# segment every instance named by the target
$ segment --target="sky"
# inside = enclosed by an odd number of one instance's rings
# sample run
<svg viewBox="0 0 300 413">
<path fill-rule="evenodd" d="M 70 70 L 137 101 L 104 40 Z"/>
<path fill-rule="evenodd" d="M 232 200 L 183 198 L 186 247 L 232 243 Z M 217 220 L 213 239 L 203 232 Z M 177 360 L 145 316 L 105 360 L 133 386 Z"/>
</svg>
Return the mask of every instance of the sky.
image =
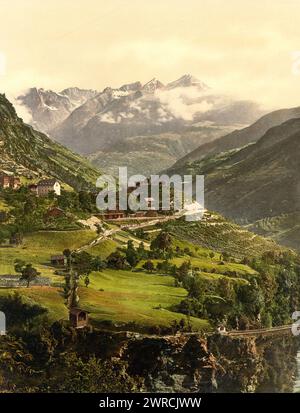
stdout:
<svg viewBox="0 0 300 413">
<path fill-rule="evenodd" d="M 254 100 L 269 108 L 300 106 L 300 0 L 103 0 L 0 0 L 0 91 L 10 96 L 16 96 L 27 88 L 35 86 L 58 91 L 71 86 L 101 90 L 107 86 L 117 87 L 123 84 L 139 80 L 144 83 L 155 76 L 163 82 L 169 82 L 189 73 L 199 78 L 212 88 L 241 98 Z"/>
</svg>

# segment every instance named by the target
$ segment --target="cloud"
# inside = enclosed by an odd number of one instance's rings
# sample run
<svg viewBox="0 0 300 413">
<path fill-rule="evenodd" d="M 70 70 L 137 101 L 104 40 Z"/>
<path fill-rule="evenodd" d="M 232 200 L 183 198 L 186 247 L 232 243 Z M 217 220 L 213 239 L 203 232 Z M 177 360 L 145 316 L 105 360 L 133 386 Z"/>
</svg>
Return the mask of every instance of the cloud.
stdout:
<svg viewBox="0 0 300 413">
<path fill-rule="evenodd" d="M 196 113 L 204 113 L 210 110 L 214 107 L 213 103 L 208 101 L 205 96 L 197 87 L 182 87 L 169 90 L 156 90 L 156 96 L 166 111 L 171 113 L 175 118 L 181 118 L 187 121 L 192 121 Z"/>
<path fill-rule="evenodd" d="M 24 122 L 30 124 L 32 120 L 32 115 L 31 111 L 18 100 L 14 94 L 8 92 L 7 97 L 13 105 L 16 111 L 18 116 L 23 119 Z M 19 95 L 27 93 L 25 92 L 27 91 L 23 91 L 24 92 Z"/>
</svg>

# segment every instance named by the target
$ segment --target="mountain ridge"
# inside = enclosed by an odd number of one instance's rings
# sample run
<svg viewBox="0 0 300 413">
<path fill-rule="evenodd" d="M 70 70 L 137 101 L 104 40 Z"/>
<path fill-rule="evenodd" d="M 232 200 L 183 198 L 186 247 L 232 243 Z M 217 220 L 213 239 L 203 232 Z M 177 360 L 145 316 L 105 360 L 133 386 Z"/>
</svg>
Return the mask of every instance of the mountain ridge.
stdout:
<svg viewBox="0 0 300 413">
<path fill-rule="evenodd" d="M 66 115 L 65 108 L 62 119 L 55 121 L 51 128 L 48 122 L 45 129 L 49 135 L 59 142 L 81 154 L 88 155 L 95 152 L 111 149 L 113 153 L 117 145 L 121 144 L 123 140 L 129 137 L 158 135 L 162 133 L 181 133 L 194 126 L 215 128 L 224 126 L 224 132 L 231 130 L 238 124 L 242 127 L 255 120 L 263 111 L 254 102 L 242 101 L 237 101 L 227 96 L 214 94 L 206 84 L 190 74 L 186 74 L 174 81 L 164 84 L 159 79 L 154 78 L 144 84 L 138 81 L 132 83 L 124 84 L 118 88 L 106 87 L 100 92 L 95 93 L 81 105 L 77 107 Z M 31 104 L 23 98 L 23 103 Z M 54 118 L 57 114 L 50 113 Z M 189 150 L 195 149 L 193 145 Z"/>
<path fill-rule="evenodd" d="M 61 145 L 53 141 L 46 135 L 33 129 L 33 127 L 24 123 L 22 119 L 18 117 L 13 106 L 7 99 L 4 94 L 0 94 L 0 141 L 1 151 L 0 168 L 17 174 L 17 175 L 35 178 L 41 176 L 48 176 L 56 178 L 77 190 L 90 188 L 95 186 L 96 180 L 100 174 L 100 171 L 93 167 L 83 158 L 73 153 L 69 150 Z"/>
<path fill-rule="evenodd" d="M 192 162 L 196 160 L 200 160 L 207 156 L 211 156 L 229 150 L 239 148 L 256 141 L 260 138 L 272 127 L 277 126 L 290 119 L 300 117 L 300 107 L 293 107 L 295 108 L 280 109 L 269 113 L 261 117 L 254 123 L 243 129 L 236 130 L 209 143 L 206 143 L 202 145 L 176 162 L 173 167 L 176 168 L 181 166 L 188 162 Z"/>
</svg>

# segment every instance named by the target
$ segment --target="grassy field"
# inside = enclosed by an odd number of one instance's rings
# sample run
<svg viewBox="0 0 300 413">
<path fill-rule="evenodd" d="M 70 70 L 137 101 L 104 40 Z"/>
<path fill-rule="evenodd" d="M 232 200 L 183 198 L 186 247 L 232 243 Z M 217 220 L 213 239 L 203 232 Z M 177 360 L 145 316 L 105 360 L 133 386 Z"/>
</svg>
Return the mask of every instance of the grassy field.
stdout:
<svg viewBox="0 0 300 413">
<path fill-rule="evenodd" d="M 169 326 L 175 320 L 179 321 L 186 316 L 174 311 L 175 307 L 186 297 L 187 291 L 182 288 L 175 287 L 174 278 L 161 274 L 149 274 L 142 269 L 143 262 L 140 262 L 136 271 L 122 271 L 106 269 L 102 272 L 95 272 L 91 274 L 89 288 L 85 287 L 82 279 L 79 291 L 80 307 L 89 311 L 92 323 L 98 325 L 106 321 L 128 328 L 128 323 L 135 323 L 135 327 L 130 328 L 140 330 L 153 326 Z M 61 254 L 64 249 L 68 248 L 72 250 L 88 243 L 96 237 L 94 232 L 86 230 L 78 231 L 44 231 L 26 235 L 22 246 L 13 248 L 0 248 L 0 274 L 14 273 L 14 259 L 19 258 L 27 262 L 31 262 L 43 275 L 52 278 L 52 287 L 34 287 L 17 289 L 26 299 L 48 308 L 50 320 L 67 318 L 67 310 L 62 293 L 63 276 L 54 275 L 54 268 L 50 266 L 50 255 Z M 182 250 L 189 247 L 190 254 L 175 258 L 170 261 L 178 267 L 185 261 L 191 261 L 192 266 L 200 270 L 199 276 L 211 281 L 226 277 L 238 283 L 246 282 L 243 277 L 256 275 L 255 271 L 245 265 L 229 262 L 221 263 L 219 252 L 210 257 L 211 250 L 193 243 L 172 237 L 173 248 L 178 247 Z M 139 239 L 124 231 L 120 231 L 113 239 L 105 239 L 97 245 L 86 250 L 92 254 L 104 259 L 119 247 L 125 246 L 128 240 L 132 239 L 135 245 L 139 245 Z M 190 322 L 194 330 L 210 329 L 210 325 L 207 320 L 191 318 Z M 0 289 L 0 295 L 12 293 L 13 289 Z M 152 260 L 156 265 L 158 260 Z"/>
<path fill-rule="evenodd" d="M 175 264 L 178 268 L 184 261 L 190 261 L 194 268 L 199 268 L 199 272 L 200 271 L 207 273 L 211 273 L 223 275 L 227 275 L 230 273 L 234 273 L 238 276 L 241 277 L 249 275 L 254 276 L 257 274 L 254 270 L 246 265 L 234 263 L 227 263 L 221 264 L 220 261 L 214 260 L 208 257 L 200 257 L 194 258 L 186 255 L 182 257 L 176 257 L 168 261 L 173 264 Z M 145 261 L 140 261 L 137 267 L 141 268 Z M 151 260 L 155 265 L 162 260 Z"/>
<path fill-rule="evenodd" d="M 89 242 L 95 238 L 95 233 L 88 230 L 80 230 L 78 231 L 42 231 L 26 235 L 22 245 L 18 247 L 0 247 L 0 274 L 11 274 L 15 273 L 14 268 L 14 263 L 15 259 L 21 259 L 32 264 L 40 271 L 42 276 L 53 277 L 53 268 L 49 267 L 50 261 L 50 255 L 61 254 L 65 248 L 75 249 Z"/>
<path fill-rule="evenodd" d="M 116 247 L 120 247 L 123 245 L 112 239 L 105 239 L 98 244 L 94 246 L 87 249 L 88 250 L 86 251 L 95 256 L 99 256 L 101 259 L 105 259 L 113 252 L 118 248 Z"/>
<path fill-rule="evenodd" d="M 102 272 L 93 273 L 90 278 L 91 283 L 88 288 L 82 286 L 79 290 L 80 302 L 82 307 L 91 312 L 90 316 L 96 322 L 100 322 L 106 320 L 110 320 L 116 323 L 123 323 L 134 322 L 140 327 L 158 325 L 163 326 L 167 326 L 175 320 L 180 321 L 184 316 L 171 310 L 177 304 L 185 297 L 187 293 L 184 289 L 174 287 L 174 281 L 173 277 L 160 275 L 148 274 L 144 272 L 120 271 L 107 269 Z M 191 323 L 194 329 L 205 329 L 209 328 L 209 324 L 206 320 L 202 320 L 195 318 L 191 318 Z"/>
<path fill-rule="evenodd" d="M 173 311 L 173 307 L 183 299 L 187 293 L 183 288 L 174 288 L 174 280 L 171 276 L 150 275 L 142 271 L 137 272 L 112 270 L 108 269 L 100 273 L 91 273 L 89 289 L 82 285 L 79 290 L 80 302 L 81 307 L 91 311 L 91 319 L 95 324 L 105 320 L 123 324 L 134 322 L 141 328 L 155 325 L 168 326 L 175 320 L 180 321 L 184 316 Z M 46 231 L 30 234 L 25 237 L 23 243 L 20 247 L 8 248 L 0 248 L 0 274 L 14 273 L 14 260 L 18 258 L 31 263 L 45 276 L 50 277 L 55 284 L 63 284 L 63 277 L 54 274 L 54 268 L 49 265 L 50 255 L 59 254 L 66 248 L 75 249 L 89 242 L 96 237 L 94 232 L 81 230 L 83 231 L 66 231 L 62 232 Z M 62 294 L 62 287 L 35 287 L 15 289 L 0 289 L 0 295 L 9 294 L 16 290 L 32 303 L 36 303 L 49 309 L 49 316 L 51 320 L 67 318 L 67 311 Z M 106 240 L 87 250 L 94 255 L 99 255 L 103 260 L 118 247 L 124 245 L 126 240 L 126 233 L 121 233 L 119 238 Z M 210 327 L 207 321 L 194 318 L 191 322 L 194 329 L 201 329 Z M 127 234 L 127 240 L 133 238 L 131 235 Z"/>
<path fill-rule="evenodd" d="M 78 231 L 44 231 L 25 235 L 22 246 L 9 248 L 0 248 L 0 274 L 14 274 L 14 260 L 18 258 L 31 263 L 41 272 L 41 276 L 49 277 L 55 285 L 63 283 L 63 277 L 54 274 L 55 268 L 50 266 L 50 256 L 56 254 L 61 254 L 64 248 L 75 249 L 89 242 L 95 238 L 95 232 L 84 230 Z M 28 302 L 36 303 L 48 309 L 48 314 L 51 321 L 68 318 L 68 312 L 65 305 L 61 287 L 39 287 L 33 286 L 29 288 L 24 288 L 10 289 L 0 288 L 0 295 L 7 295 L 16 291 L 22 295 Z"/>
<path fill-rule="evenodd" d="M 0 296 L 6 296 L 13 293 L 15 291 L 22 295 L 25 301 L 32 304 L 38 304 L 43 307 L 48 309 L 48 316 L 51 321 L 59 320 L 68 318 L 68 312 L 67 308 L 64 304 L 64 300 L 62 296 L 62 291 L 60 288 L 50 287 L 34 287 L 27 288 L 9 289 L 0 289 Z"/>
</svg>

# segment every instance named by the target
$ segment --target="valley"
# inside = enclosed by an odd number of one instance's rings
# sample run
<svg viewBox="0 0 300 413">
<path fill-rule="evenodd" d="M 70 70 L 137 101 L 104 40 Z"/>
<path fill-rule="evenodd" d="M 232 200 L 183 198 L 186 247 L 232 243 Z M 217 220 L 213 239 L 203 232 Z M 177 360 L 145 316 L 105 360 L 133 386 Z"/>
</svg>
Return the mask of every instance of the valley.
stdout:
<svg viewBox="0 0 300 413">
<path fill-rule="evenodd" d="M 299 129 L 300 123 L 298 117 L 289 119 L 278 125 L 271 127 L 262 133 L 263 128 L 254 138 L 252 130 L 257 131 L 257 125 L 268 119 L 277 122 L 288 116 L 297 116 L 297 108 L 289 111 L 277 112 L 266 116 L 248 128 L 236 133 L 241 139 L 242 146 L 236 141 L 232 141 L 232 133 L 215 141 L 215 147 L 211 146 L 211 150 L 205 145 L 199 147 L 196 151 L 192 152 L 190 160 L 184 158 L 167 171 L 170 174 L 178 173 L 205 174 L 205 198 L 207 207 L 218 212 L 251 230 L 261 235 L 271 237 L 279 243 L 299 250 L 298 234 L 299 196 L 299 165 L 298 161 Z"/>
<path fill-rule="evenodd" d="M 47 368 L 52 389 L 72 387 L 67 378 L 64 385 L 57 376 L 65 364 L 80 367 L 74 361 L 74 357 L 89 370 L 103 363 L 104 372 L 111 363 L 121 366 L 127 379 L 108 377 L 110 389 L 115 385 L 118 389 L 179 390 L 205 389 L 214 392 L 217 388 L 238 391 L 257 391 L 264 388 L 291 388 L 292 380 L 284 377 L 285 385 L 257 377 L 257 369 L 262 369 L 262 362 L 268 371 L 280 367 L 275 362 L 265 363 L 265 348 L 277 354 L 268 340 L 268 333 L 276 335 L 279 344 L 289 330 L 293 310 L 300 302 L 299 282 L 300 262 L 291 239 L 291 232 L 297 216 L 296 199 L 291 202 L 287 196 L 292 193 L 294 182 L 289 175 L 298 170 L 293 149 L 298 143 L 298 119 L 291 119 L 270 129 L 258 140 L 240 148 L 234 148 L 179 166 L 176 162 L 171 172 L 206 174 L 208 207 L 201 221 L 187 222 L 180 212 L 158 212 L 154 218 L 133 216 L 132 211 L 125 211 L 120 218 L 107 219 L 97 210 L 95 184 L 101 170 L 108 171 L 116 161 L 113 154 L 106 164 L 99 161 L 99 170 L 90 165 L 88 161 L 23 123 L 5 97 L 1 95 L 0 128 L 3 149 L 0 197 L 0 308 L 7 316 L 8 335 L 0 343 L 11 348 L 18 345 L 25 358 L 18 361 L 11 355 L 9 370 L 0 362 L 0 372 L 4 378 L 4 390 L 11 390 L 11 370 L 19 378 L 18 389 L 44 392 L 45 378 L 36 371 L 25 385 L 23 374 L 29 369 L 44 368 L 47 357 L 54 358 Z M 164 143 L 171 153 L 165 165 L 160 156 L 149 166 L 144 162 L 144 172 L 150 173 L 159 166 L 167 165 L 186 151 L 175 133 L 168 133 L 157 139 L 151 134 L 151 144 L 143 136 L 123 138 L 124 152 L 134 157 L 133 147 L 139 150 L 139 156 L 131 168 L 133 173 L 142 158 L 143 146 L 148 157 L 155 146 L 157 152 Z M 181 366 L 168 383 L 163 376 L 170 367 L 157 364 L 153 380 L 145 362 L 135 364 L 136 346 L 142 346 L 152 354 L 149 358 L 153 364 L 159 352 L 179 355 L 185 361 L 198 352 L 205 357 L 194 372 L 193 359 L 183 375 Z M 232 378 L 237 372 L 230 362 L 236 351 L 243 348 L 255 368 L 247 378 L 244 374 L 240 381 Z M 286 192 L 283 204 L 279 202 L 280 193 L 271 202 L 272 216 L 267 218 L 263 194 L 275 192 L 279 181 Z M 196 144 L 199 136 L 206 140 L 207 136 L 199 129 L 184 138 Z M 292 339 L 289 343 L 290 361 L 282 361 L 281 368 L 296 358 L 296 350 Z M 36 353 L 41 345 L 44 349 L 42 358 Z M 86 353 L 84 357 L 78 347 L 80 342 Z M 248 181 L 248 191 L 243 193 L 244 183 Z M 277 230 L 277 243 L 271 239 Z M 94 348 L 99 339 L 101 351 Z M 61 350 L 67 350 L 69 355 L 62 356 Z M 250 208 L 254 198 L 257 208 Z M 194 374 L 200 374 L 201 379 L 196 380 Z M 100 351 L 100 358 L 92 359 Z M 298 230 L 293 227 L 295 239 Z"/>
<path fill-rule="evenodd" d="M 84 90 L 77 88 L 68 88 L 58 93 L 51 90 L 33 88 L 17 98 L 19 104 L 28 114 L 31 125 L 72 150 L 85 156 L 96 166 L 109 172 L 115 172 L 116 165 L 128 166 L 131 173 L 156 173 L 172 164 L 202 144 L 210 142 L 234 130 L 249 124 L 265 111 L 254 102 L 248 101 L 237 101 L 229 96 L 215 93 L 206 84 L 190 74 L 185 74 L 175 81 L 164 84 L 155 78 L 144 84 L 138 81 L 117 88 L 107 87 L 102 91 Z"/>
</svg>

